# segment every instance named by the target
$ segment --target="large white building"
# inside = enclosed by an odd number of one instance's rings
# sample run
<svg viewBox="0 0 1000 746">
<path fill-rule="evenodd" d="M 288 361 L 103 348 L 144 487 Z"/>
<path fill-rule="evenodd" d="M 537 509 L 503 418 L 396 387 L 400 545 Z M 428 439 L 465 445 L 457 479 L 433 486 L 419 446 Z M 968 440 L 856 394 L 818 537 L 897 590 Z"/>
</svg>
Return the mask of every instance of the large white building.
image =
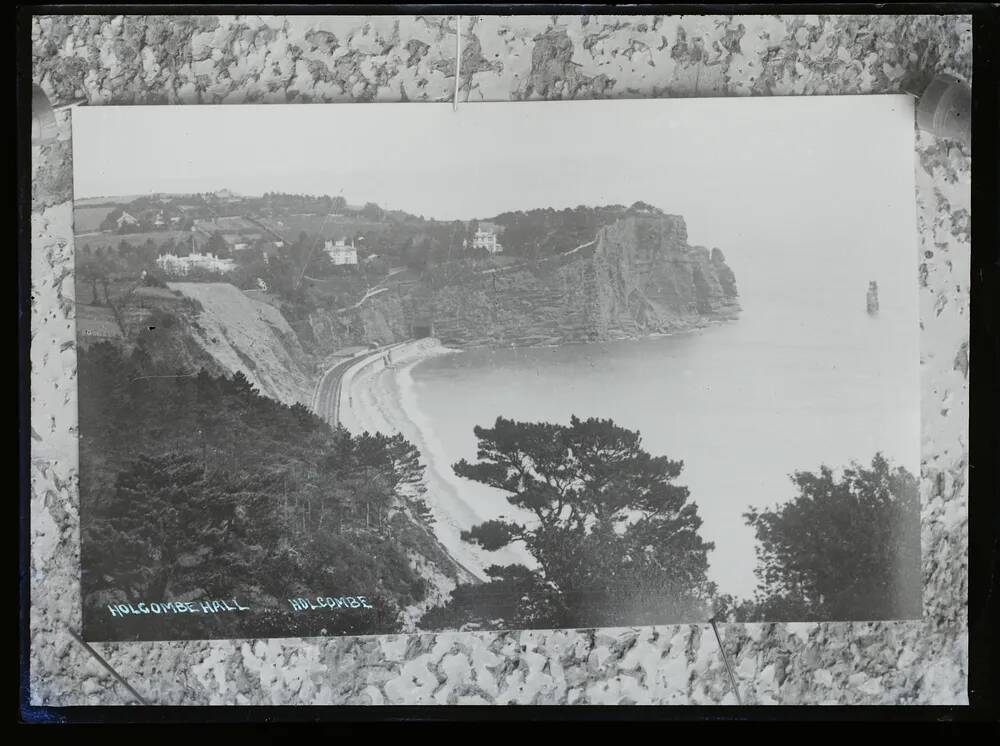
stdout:
<svg viewBox="0 0 1000 746">
<path fill-rule="evenodd" d="M 227 273 L 235 269 L 235 262 L 231 259 L 220 258 L 211 253 L 205 254 L 193 253 L 187 256 L 178 256 L 171 254 L 164 254 L 157 257 L 156 263 L 164 272 L 173 275 L 187 275 L 193 270 L 200 269 L 213 272 Z"/>
<path fill-rule="evenodd" d="M 494 224 L 485 222 L 479 224 L 472 241 L 472 248 L 478 250 L 484 249 L 491 254 L 501 253 L 504 249 L 498 240 L 498 235 L 500 228 Z"/>
<path fill-rule="evenodd" d="M 358 259 L 357 250 L 353 243 L 348 244 L 345 239 L 338 239 L 337 241 L 327 240 L 325 244 L 324 252 L 330 257 L 331 261 L 334 265 L 358 265 Z"/>
</svg>

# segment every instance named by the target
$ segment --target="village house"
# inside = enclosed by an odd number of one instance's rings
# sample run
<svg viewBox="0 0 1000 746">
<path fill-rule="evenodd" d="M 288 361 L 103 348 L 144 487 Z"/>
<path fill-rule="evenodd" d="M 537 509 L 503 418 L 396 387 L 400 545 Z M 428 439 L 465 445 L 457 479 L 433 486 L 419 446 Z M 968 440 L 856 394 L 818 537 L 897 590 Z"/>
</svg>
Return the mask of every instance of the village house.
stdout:
<svg viewBox="0 0 1000 746">
<path fill-rule="evenodd" d="M 195 270 L 199 269 L 211 272 L 228 273 L 236 267 L 233 260 L 220 258 L 211 253 L 205 254 L 193 253 L 187 256 L 178 256 L 171 254 L 164 254 L 159 256 L 156 261 L 157 265 L 167 274 L 184 276 Z"/>
<path fill-rule="evenodd" d="M 121 215 L 116 220 L 118 230 L 121 230 L 125 227 L 136 228 L 140 226 L 140 221 L 136 218 L 127 212 L 123 211 Z"/>
<path fill-rule="evenodd" d="M 502 227 L 490 222 L 480 222 L 473 238 L 472 244 L 472 248 L 478 250 L 485 249 L 488 253 L 493 254 L 501 253 L 504 249 L 498 240 L 498 234 L 502 231 Z"/>
<path fill-rule="evenodd" d="M 352 241 L 349 245 L 345 239 L 339 239 L 335 241 L 329 240 L 325 242 L 324 252 L 330 257 L 331 261 L 334 265 L 358 265 L 358 259 L 357 250 Z"/>
</svg>

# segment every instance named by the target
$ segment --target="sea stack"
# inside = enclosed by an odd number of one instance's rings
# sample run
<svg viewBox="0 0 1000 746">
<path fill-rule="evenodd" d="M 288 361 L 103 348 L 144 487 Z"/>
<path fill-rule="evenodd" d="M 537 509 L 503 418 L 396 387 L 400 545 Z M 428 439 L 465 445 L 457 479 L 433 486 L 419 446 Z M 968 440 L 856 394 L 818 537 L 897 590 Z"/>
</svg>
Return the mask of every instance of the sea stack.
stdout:
<svg viewBox="0 0 1000 746">
<path fill-rule="evenodd" d="M 867 311 L 869 315 L 874 315 L 878 313 L 879 307 L 877 282 L 873 280 L 874 281 L 870 281 L 867 293 Z"/>
</svg>

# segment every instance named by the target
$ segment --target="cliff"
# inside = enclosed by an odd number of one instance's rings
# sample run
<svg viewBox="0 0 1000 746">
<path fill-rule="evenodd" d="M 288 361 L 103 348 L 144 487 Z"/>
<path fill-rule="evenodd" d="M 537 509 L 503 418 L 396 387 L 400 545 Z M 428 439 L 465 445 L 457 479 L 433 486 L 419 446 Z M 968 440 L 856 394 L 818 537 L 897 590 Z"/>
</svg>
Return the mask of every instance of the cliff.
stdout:
<svg viewBox="0 0 1000 746">
<path fill-rule="evenodd" d="M 686 330 L 737 317 L 739 311 L 735 278 L 720 250 L 689 245 L 683 217 L 666 215 L 631 215 L 600 229 L 592 242 L 567 252 L 538 261 L 473 272 L 441 282 L 432 277 L 420 284 L 394 288 L 345 313 L 319 312 L 310 317 L 311 332 L 321 350 L 348 343 L 401 340 L 413 334 L 415 325 L 428 328 L 447 345 L 464 346 L 552 344 L 638 337 L 651 334 Z"/>
<path fill-rule="evenodd" d="M 354 344 L 387 343 L 406 340 L 411 334 L 410 319 L 414 317 L 414 305 L 408 295 L 395 289 L 371 298 L 348 312 L 322 310 L 311 313 L 308 318 L 308 335 L 314 343 L 317 352 L 327 354 L 340 348 Z"/>
<path fill-rule="evenodd" d="M 195 301 L 201 309 L 191 324 L 192 335 L 195 341 L 227 376 L 240 370 L 262 394 L 286 404 L 300 403 L 309 406 L 314 391 L 310 364 L 297 337 L 279 310 L 263 302 L 252 299 L 233 285 L 226 283 L 169 283 L 169 288 Z"/>
</svg>

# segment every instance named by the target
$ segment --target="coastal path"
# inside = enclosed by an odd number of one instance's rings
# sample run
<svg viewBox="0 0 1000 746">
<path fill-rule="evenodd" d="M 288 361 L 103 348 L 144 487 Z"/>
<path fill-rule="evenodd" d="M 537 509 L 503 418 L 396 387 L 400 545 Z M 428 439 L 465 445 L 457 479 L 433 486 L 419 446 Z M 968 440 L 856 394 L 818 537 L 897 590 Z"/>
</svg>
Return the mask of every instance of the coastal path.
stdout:
<svg viewBox="0 0 1000 746">
<path fill-rule="evenodd" d="M 540 264 L 562 259 L 594 245 L 597 243 L 597 239 L 593 239 L 576 247 L 563 252 L 540 258 L 536 262 Z M 532 265 L 532 262 L 528 262 L 523 261 L 515 264 L 476 271 L 476 275 L 500 274 L 520 269 Z"/>
</svg>

